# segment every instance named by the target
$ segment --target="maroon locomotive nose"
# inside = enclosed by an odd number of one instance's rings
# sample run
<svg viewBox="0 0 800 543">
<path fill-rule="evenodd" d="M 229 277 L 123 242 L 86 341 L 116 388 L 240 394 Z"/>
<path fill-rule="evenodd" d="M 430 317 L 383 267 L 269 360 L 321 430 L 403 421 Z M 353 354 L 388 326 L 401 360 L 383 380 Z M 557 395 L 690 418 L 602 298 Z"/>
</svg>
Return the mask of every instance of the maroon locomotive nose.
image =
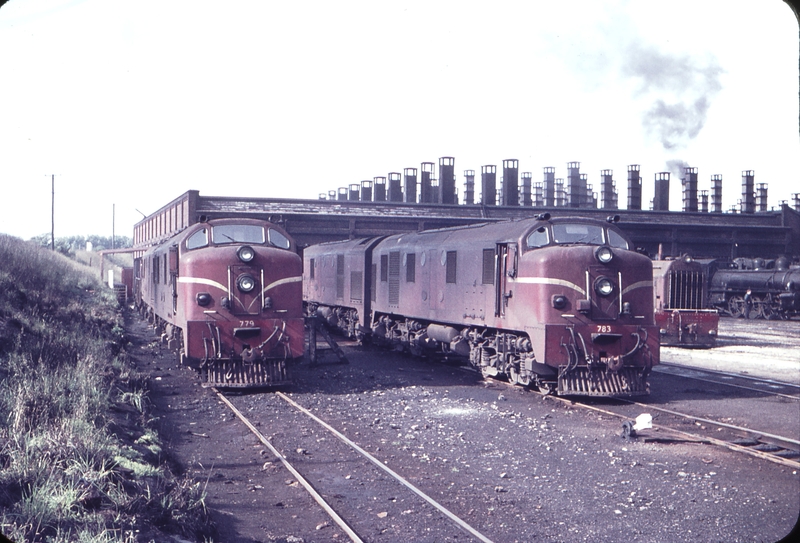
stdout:
<svg viewBox="0 0 800 543">
<path fill-rule="evenodd" d="M 136 305 L 152 323 L 183 362 L 201 370 L 205 386 L 244 387 L 277 385 L 288 382 L 287 360 L 304 356 L 304 320 L 302 308 L 302 262 L 295 250 L 295 244 L 282 228 L 267 221 L 252 219 L 214 219 L 192 225 L 144 253 L 136 262 Z"/>
</svg>

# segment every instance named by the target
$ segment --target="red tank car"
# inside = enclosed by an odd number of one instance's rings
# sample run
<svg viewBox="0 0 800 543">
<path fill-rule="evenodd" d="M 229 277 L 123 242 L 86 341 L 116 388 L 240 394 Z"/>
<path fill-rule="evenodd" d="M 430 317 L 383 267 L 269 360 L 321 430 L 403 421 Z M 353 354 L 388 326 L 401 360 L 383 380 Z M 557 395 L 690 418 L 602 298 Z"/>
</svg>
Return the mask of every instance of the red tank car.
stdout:
<svg viewBox="0 0 800 543">
<path fill-rule="evenodd" d="M 649 393 L 647 375 L 659 359 L 658 328 L 654 325 L 652 265 L 650 259 L 631 250 L 630 241 L 614 224 L 579 218 L 551 219 L 546 213 L 534 219 L 420 232 L 315 246 L 305 249 L 304 301 L 318 314 L 331 316 L 340 326 L 344 312 L 348 329 L 359 335 L 371 328 L 371 337 L 419 353 L 457 354 L 468 358 L 486 376 L 505 376 L 512 382 L 566 395 L 625 396 Z"/>
<path fill-rule="evenodd" d="M 293 241 L 281 227 L 265 221 L 252 219 L 216 219 L 193 225 L 164 243 L 149 250 L 135 262 L 136 278 L 136 303 L 140 310 L 156 327 L 170 347 L 179 350 L 181 361 L 200 369 L 208 386 L 239 387 L 279 385 L 288 381 L 286 361 L 304 355 L 304 320 L 302 310 L 302 263 Z"/>
<path fill-rule="evenodd" d="M 659 330 L 661 345 L 694 348 L 710 348 L 714 346 L 718 332 L 719 316 L 717 309 L 708 309 L 706 304 L 708 281 L 702 265 L 688 255 L 675 260 L 654 260 L 653 266 L 655 322 Z"/>
</svg>

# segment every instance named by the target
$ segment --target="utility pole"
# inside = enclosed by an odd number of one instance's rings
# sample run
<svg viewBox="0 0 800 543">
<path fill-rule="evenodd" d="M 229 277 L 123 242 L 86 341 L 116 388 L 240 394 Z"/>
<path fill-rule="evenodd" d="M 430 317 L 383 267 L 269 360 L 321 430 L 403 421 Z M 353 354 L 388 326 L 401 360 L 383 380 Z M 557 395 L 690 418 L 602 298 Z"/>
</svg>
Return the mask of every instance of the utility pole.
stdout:
<svg viewBox="0 0 800 543">
<path fill-rule="evenodd" d="M 51 176 L 51 250 L 55 252 L 54 233 L 54 202 L 55 198 L 54 185 L 54 173 Z"/>
<path fill-rule="evenodd" d="M 115 249 L 115 204 L 112 204 L 112 250 Z"/>
</svg>

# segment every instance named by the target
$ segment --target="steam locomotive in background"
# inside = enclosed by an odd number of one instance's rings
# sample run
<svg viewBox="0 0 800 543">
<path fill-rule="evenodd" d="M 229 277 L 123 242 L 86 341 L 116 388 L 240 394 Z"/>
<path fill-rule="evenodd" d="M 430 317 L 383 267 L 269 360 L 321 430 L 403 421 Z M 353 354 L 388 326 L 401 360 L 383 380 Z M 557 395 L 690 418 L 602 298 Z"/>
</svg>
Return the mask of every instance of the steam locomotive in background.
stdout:
<svg viewBox="0 0 800 543">
<path fill-rule="evenodd" d="M 790 318 L 800 316 L 800 268 L 790 268 L 788 259 L 782 257 L 774 260 L 752 259 L 735 259 L 730 268 L 712 260 L 707 264 L 711 273 L 709 285 L 709 305 L 719 308 L 721 313 L 734 317 L 756 319 Z"/>
<path fill-rule="evenodd" d="M 263 220 L 247 219 L 217 219 L 192 225 L 168 240 L 150 249 L 134 262 L 134 292 L 136 308 L 156 327 L 169 347 L 178 351 L 181 361 L 201 370 L 205 386 L 240 387 L 278 385 L 288 382 L 286 362 L 304 355 L 304 320 L 302 302 L 302 261 L 296 251 L 295 243 L 281 227 Z"/>
<path fill-rule="evenodd" d="M 709 348 L 715 345 L 719 323 L 719 313 L 717 309 L 709 307 L 707 302 L 708 278 L 704 267 L 687 254 L 680 258 L 667 260 L 659 259 L 653 261 L 655 323 L 659 327 L 660 345 L 667 346 Z"/>
<path fill-rule="evenodd" d="M 319 316 L 349 336 L 385 344 L 417 354 L 464 357 L 486 376 L 499 376 L 521 385 L 534 385 L 545 393 L 556 391 L 562 395 L 629 396 L 650 393 L 647 378 L 653 366 L 659 362 L 659 333 L 653 317 L 653 272 L 650 258 L 633 251 L 630 240 L 614 223 L 582 218 L 552 218 L 546 213 L 531 219 L 442 229 L 314 245 L 304 250 L 303 296 L 309 314 Z"/>
</svg>

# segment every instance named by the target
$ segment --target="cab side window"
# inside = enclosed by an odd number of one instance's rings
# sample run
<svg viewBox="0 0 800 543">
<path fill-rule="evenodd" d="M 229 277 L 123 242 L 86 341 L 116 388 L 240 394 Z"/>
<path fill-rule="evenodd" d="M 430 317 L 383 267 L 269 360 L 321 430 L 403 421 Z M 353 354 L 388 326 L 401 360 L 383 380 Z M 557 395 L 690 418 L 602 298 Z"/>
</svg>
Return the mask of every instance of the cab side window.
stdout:
<svg viewBox="0 0 800 543">
<path fill-rule="evenodd" d="M 191 235 L 186 241 L 186 245 L 187 249 L 194 249 L 207 246 L 209 242 L 208 241 L 208 232 L 207 228 L 202 228 Z"/>
<path fill-rule="evenodd" d="M 530 233 L 527 239 L 527 244 L 528 248 L 536 248 L 545 246 L 549 244 L 549 233 L 547 227 L 542 226 Z"/>
</svg>

